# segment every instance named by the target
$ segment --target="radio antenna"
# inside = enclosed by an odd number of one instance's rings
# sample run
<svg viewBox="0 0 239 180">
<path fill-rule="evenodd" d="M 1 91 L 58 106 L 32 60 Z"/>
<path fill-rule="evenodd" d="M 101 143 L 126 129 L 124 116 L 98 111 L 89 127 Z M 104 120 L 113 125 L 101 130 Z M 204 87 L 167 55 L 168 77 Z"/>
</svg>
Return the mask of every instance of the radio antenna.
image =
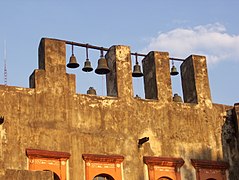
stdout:
<svg viewBox="0 0 239 180">
<path fill-rule="evenodd" d="M 7 44 L 5 39 L 4 42 L 4 85 L 7 85 Z"/>
</svg>

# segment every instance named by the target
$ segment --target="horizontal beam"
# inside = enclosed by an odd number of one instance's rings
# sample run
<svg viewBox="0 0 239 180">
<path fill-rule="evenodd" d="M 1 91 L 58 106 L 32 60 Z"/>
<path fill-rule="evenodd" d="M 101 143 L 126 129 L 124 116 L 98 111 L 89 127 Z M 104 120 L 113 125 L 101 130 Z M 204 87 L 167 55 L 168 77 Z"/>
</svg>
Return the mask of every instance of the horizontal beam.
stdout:
<svg viewBox="0 0 239 180">
<path fill-rule="evenodd" d="M 81 47 L 85 47 L 86 49 L 86 47 L 92 49 L 107 51 L 110 49 L 108 48 L 103 47 L 87 44 L 82 43 L 71 41 L 58 39 L 50 38 L 49 39 L 65 42 L 67 44 Z M 179 58 L 169 57 L 170 60 L 177 61 L 184 61 L 184 59 Z M 147 54 L 138 53 L 134 52 L 136 53 L 131 53 L 131 55 L 143 56 L 144 58 L 146 55 Z"/>
</svg>

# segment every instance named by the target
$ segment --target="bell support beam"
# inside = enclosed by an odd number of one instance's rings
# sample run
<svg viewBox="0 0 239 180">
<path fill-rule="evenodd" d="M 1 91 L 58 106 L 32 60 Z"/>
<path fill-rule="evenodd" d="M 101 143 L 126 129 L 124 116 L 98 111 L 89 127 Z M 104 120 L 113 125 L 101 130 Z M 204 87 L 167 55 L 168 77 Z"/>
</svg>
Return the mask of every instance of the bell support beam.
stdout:
<svg viewBox="0 0 239 180">
<path fill-rule="evenodd" d="M 109 49 L 110 48 L 100 47 L 102 46 L 91 45 L 87 43 L 87 44 L 76 42 L 65 40 L 51 38 L 47 38 L 51 40 L 61 41 L 65 43 L 65 44 L 72 45 L 76 46 L 83 47 L 91 49 L 99 50 L 108 51 Z M 183 62 L 184 60 L 184 59 L 172 57 L 169 57 L 169 60 L 179 61 Z M 146 55 L 147 54 L 138 53 L 134 52 L 136 53 L 131 52 L 130 54 L 133 55 L 141 56 L 145 57 Z"/>
<path fill-rule="evenodd" d="M 170 72 L 169 58 L 169 54 L 166 52 L 158 52 L 152 51 L 144 58 L 142 62 L 143 66 L 144 80 L 145 98 L 148 99 L 157 99 L 161 101 L 162 102 L 171 102 L 172 100 L 172 90 Z"/>
<path fill-rule="evenodd" d="M 132 81 L 131 56 L 130 49 L 128 46 L 126 46 L 118 45 L 116 46 L 112 46 L 109 50 L 106 55 L 107 62 L 109 67 L 111 71 L 106 75 L 107 89 L 107 95 L 122 98 L 133 98 Z"/>
</svg>

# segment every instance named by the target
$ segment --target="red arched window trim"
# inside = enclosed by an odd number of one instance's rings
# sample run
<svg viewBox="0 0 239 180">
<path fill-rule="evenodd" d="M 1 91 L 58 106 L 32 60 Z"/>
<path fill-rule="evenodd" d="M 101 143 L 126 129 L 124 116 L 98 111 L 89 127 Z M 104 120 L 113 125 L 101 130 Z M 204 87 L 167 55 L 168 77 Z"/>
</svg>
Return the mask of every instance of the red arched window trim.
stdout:
<svg viewBox="0 0 239 180">
<path fill-rule="evenodd" d="M 149 179 L 151 180 L 155 180 L 161 177 L 165 176 L 169 177 L 173 179 L 180 180 L 181 178 L 181 177 L 179 169 L 184 164 L 184 160 L 181 158 L 162 157 L 158 157 L 144 156 L 143 159 L 144 163 L 148 166 Z"/>
<path fill-rule="evenodd" d="M 191 159 L 191 162 L 193 166 L 196 170 L 196 175 L 197 179 L 206 178 L 213 178 L 221 180 L 226 180 L 226 171 L 229 167 L 229 163 L 221 161 L 202 160 L 196 159 Z"/>
<path fill-rule="evenodd" d="M 67 176 L 67 170 L 66 163 L 70 156 L 70 153 L 65 152 L 51 151 L 35 149 L 28 149 L 30 148 L 26 149 L 26 154 L 29 159 L 29 170 L 50 170 L 57 174 L 58 178 L 59 176 L 61 180 L 66 180 Z"/>
<path fill-rule="evenodd" d="M 85 168 L 86 180 L 91 180 L 96 176 L 103 173 L 103 174 L 107 174 L 113 177 L 114 179 L 115 180 L 121 180 L 122 178 L 121 170 L 122 168 L 122 163 L 124 159 L 124 157 L 119 155 L 105 155 L 87 154 L 83 154 L 82 157 L 85 162 Z"/>
</svg>

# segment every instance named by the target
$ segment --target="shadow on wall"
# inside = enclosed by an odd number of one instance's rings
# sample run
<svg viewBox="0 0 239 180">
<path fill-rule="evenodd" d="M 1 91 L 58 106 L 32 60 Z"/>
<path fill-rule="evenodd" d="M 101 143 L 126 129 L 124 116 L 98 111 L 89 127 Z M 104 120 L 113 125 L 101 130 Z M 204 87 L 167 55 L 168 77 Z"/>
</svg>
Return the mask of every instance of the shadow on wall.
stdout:
<svg viewBox="0 0 239 180">
<path fill-rule="evenodd" d="M 185 160 L 185 164 L 183 166 L 183 173 L 182 173 L 184 177 L 181 179 L 195 179 L 196 175 L 196 172 L 194 167 L 192 166 L 191 159 L 212 160 L 212 149 L 207 147 L 203 147 L 201 150 L 188 152 L 188 151 L 184 150 L 186 149 L 181 150 L 181 155 L 184 160 Z M 191 154 L 188 154 L 189 153 Z"/>
<path fill-rule="evenodd" d="M 230 164 L 229 171 L 229 179 L 238 180 L 239 180 L 239 173 L 238 175 L 239 169 L 239 148 L 238 143 L 239 145 L 238 130 L 237 117 L 236 113 L 235 108 L 234 109 L 228 110 L 225 122 L 222 128 L 222 132 L 221 134 L 222 138 L 223 152 L 224 159 L 226 159 L 229 163 Z"/>
</svg>

